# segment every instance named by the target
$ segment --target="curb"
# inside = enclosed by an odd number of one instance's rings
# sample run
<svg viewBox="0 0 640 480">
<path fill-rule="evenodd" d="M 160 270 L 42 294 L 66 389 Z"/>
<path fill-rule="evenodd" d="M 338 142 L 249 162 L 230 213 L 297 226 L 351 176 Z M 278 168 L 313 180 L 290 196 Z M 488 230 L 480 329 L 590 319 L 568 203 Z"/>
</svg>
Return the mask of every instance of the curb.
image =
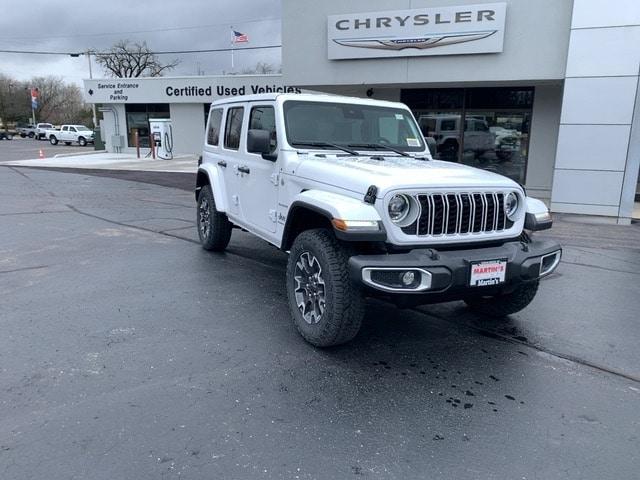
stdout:
<svg viewBox="0 0 640 480">
<path fill-rule="evenodd" d="M 105 151 L 103 150 L 97 150 L 88 152 L 68 153 L 65 153 L 57 154 L 49 158 L 56 158 L 71 157 L 78 156 L 91 155 L 101 153 L 105 153 Z"/>
</svg>

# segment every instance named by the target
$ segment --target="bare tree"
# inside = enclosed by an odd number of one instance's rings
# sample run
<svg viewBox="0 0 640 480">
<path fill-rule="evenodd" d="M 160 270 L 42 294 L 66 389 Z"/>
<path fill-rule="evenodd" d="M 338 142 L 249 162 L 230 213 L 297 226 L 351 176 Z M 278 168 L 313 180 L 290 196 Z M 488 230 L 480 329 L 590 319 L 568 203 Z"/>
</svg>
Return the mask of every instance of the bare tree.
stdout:
<svg viewBox="0 0 640 480">
<path fill-rule="evenodd" d="M 243 69 L 240 74 L 264 74 L 281 73 L 281 68 L 276 68 L 271 64 L 266 62 L 258 61 L 255 66 L 248 68 Z"/>
<path fill-rule="evenodd" d="M 0 75 L 0 117 L 5 124 L 18 121 L 25 122 L 31 122 L 31 105 L 30 88 L 37 88 L 39 92 L 38 105 L 35 114 L 37 122 L 49 122 L 55 124 L 72 123 L 89 124 L 92 116 L 90 107 L 84 101 L 81 90 L 76 84 L 66 84 L 62 77 L 51 76 L 43 77 L 35 77 L 27 81 L 20 81 L 5 75 Z"/>
<path fill-rule="evenodd" d="M 62 77 L 52 76 L 45 77 L 35 77 L 26 83 L 30 86 L 39 88 L 39 98 L 38 107 L 36 111 L 36 117 L 38 121 L 49 122 L 54 124 L 75 123 L 88 123 L 91 118 L 91 111 L 89 106 L 84 102 L 81 90 L 76 84 L 66 84 Z"/>
<path fill-rule="evenodd" d="M 154 55 L 145 42 L 139 43 L 132 43 L 128 40 L 120 40 L 112 46 L 108 52 L 96 54 L 95 58 L 97 63 L 102 66 L 106 73 L 115 77 L 121 78 L 154 77 L 162 76 L 163 73 L 174 68 L 180 63 L 177 58 L 167 63 L 161 63 L 155 54 Z"/>
</svg>

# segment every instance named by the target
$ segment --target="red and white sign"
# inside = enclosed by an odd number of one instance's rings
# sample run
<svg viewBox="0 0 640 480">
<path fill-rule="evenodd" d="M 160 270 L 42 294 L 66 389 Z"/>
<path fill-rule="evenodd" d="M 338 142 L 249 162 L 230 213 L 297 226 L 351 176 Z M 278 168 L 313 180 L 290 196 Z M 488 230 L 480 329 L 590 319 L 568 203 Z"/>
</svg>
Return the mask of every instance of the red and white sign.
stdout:
<svg viewBox="0 0 640 480">
<path fill-rule="evenodd" d="M 506 275 L 507 261 L 505 260 L 487 260 L 489 261 L 473 262 L 471 265 L 470 286 L 487 286 L 500 284 L 505 282 Z"/>
</svg>

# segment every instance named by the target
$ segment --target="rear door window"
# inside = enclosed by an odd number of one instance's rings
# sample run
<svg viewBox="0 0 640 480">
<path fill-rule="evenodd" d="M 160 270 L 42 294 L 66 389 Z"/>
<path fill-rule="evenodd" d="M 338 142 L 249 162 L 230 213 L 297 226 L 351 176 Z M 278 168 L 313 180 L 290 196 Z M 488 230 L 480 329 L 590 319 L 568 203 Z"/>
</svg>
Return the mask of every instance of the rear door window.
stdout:
<svg viewBox="0 0 640 480">
<path fill-rule="evenodd" d="M 244 107 L 234 107 L 229 109 L 228 108 L 225 126 L 224 148 L 234 150 L 238 150 L 239 148 L 242 129 L 242 124 L 244 111 Z"/>
</svg>

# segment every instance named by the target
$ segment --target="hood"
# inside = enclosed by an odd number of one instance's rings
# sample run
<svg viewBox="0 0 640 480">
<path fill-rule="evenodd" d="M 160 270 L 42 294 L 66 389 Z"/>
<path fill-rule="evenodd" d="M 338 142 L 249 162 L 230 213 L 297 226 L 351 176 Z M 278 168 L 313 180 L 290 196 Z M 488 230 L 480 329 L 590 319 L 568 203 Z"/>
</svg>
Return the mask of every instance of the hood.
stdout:
<svg viewBox="0 0 640 480">
<path fill-rule="evenodd" d="M 384 196 L 388 191 L 413 188 L 464 188 L 468 187 L 497 188 L 519 188 L 518 184 L 507 177 L 484 170 L 456 163 L 434 160 L 420 160 L 399 156 L 374 154 L 385 159 L 373 159 L 370 155 L 352 156 L 322 155 L 307 153 L 299 155 L 302 162 L 298 165 L 296 175 L 305 178 L 347 189 L 364 195 L 370 185 L 378 186 L 379 197 Z"/>
</svg>

